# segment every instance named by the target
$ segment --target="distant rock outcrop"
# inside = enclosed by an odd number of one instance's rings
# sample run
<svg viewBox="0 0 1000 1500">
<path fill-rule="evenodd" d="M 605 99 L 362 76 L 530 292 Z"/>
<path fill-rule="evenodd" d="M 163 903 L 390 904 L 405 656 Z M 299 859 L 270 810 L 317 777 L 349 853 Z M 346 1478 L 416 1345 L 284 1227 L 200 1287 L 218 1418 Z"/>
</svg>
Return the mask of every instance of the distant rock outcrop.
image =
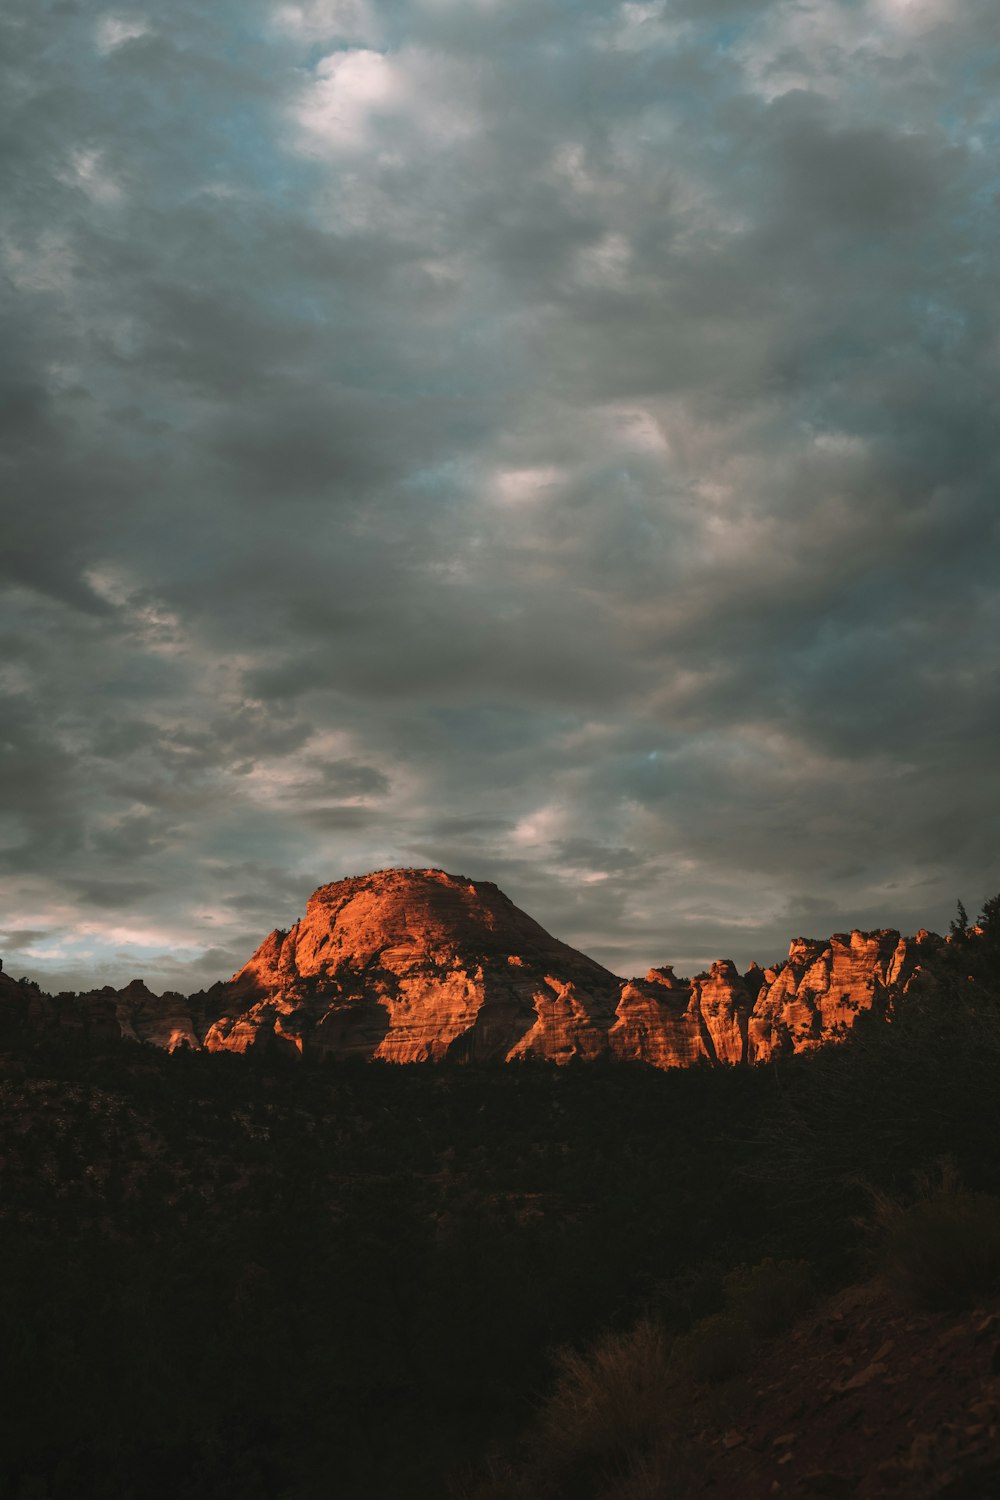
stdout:
<svg viewBox="0 0 1000 1500">
<path fill-rule="evenodd" d="M 791 943 L 787 962 L 779 968 L 767 971 L 749 1022 L 749 1053 L 751 1061 L 765 1060 L 779 1052 L 808 1050 L 846 1033 L 860 1012 L 887 1003 L 893 994 L 905 992 L 926 959 L 926 943 L 940 942 L 924 931 L 909 939 L 892 930 L 885 929 L 867 933 L 835 934 L 827 943 L 798 938 Z"/>
<path fill-rule="evenodd" d="M 82 994 L 62 993 L 52 997 L 32 985 L 15 984 L 0 973 L 0 1008 L 8 1010 L 15 1005 L 22 1019 L 30 1029 L 57 1034 L 84 1034 L 98 1038 L 118 1038 L 151 1043 L 172 1052 L 183 1045 L 198 1050 L 202 1045 L 206 1027 L 196 1004 L 179 993 L 169 991 L 159 996 L 150 991 L 141 979 L 135 979 L 121 991 L 109 986 Z"/>
<path fill-rule="evenodd" d="M 709 972 L 686 981 L 675 978 L 672 969 L 654 969 L 643 979 L 625 983 L 610 1040 L 613 1055 L 625 1059 L 637 1058 L 661 1067 L 686 1066 L 699 1061 L 714 1063 L 756 1063 L 784 1053 L 799 1052 L 843 1039 L 860 1012 L 886 1007 L 919 977 L 927 981 L 926 957 L 942 940 L 924 931 L 908 939 L 891 930 L 834 935 L 828 942 L 796 938 L 790 945 L 788 961 L 762 971 L 754 964 L 743 977 L 729 961 L 714 962 Z"/>
<path fill-rule="evenodd" d="M 794 939 L 786 962 L 764 970 L 754 965 L 743 975 L 726 959 L 690 979 L 677 978 L 670 966 L 651 969 L 643 979 L 623 980 L 546 932 L 491 883 L 473 881 L 438 870 L 390 869 L 320 887 L 309 900 L 305 914 L 289 931 L 274 930 L 233 978 L 189 999 L 173 992 L 157 997 L 138 979 L 124 989 L 51 997 L 0 974 L 0 1017 L 6 1025 L 145 1041 L 170 1050 L 183 1046 L 218 1051 L 268 1050 L 404 1062 L 542 1059 L 560 1063 L 604 1057 L 668 1067 L 748 1064 L 838 1041 L 863 1011 L 887 1007 L 926 971 L 926 958 L 943 940 L 923 931 L 908 939 L 891 930 L 837 934 L 827 941 Z"/>
</svg>

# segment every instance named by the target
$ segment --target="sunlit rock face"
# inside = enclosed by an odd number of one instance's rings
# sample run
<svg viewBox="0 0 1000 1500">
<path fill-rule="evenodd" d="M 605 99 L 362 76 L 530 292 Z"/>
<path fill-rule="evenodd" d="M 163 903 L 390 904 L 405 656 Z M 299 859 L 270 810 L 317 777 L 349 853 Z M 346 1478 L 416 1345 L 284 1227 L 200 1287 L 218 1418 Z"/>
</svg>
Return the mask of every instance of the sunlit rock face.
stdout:
<svg viewBox="0 0 1000 1500">
<path fill-rule="evenodd" d="M 729 961 L 714 962 L 709 972 L 684 981 L 675 977 L 671 969 L 652 969 L 644 980 L 631 980 L 623 986 L 617 1017 L 609 1038 L 615 1057 L 647 1061 L 658 1067 L 688 1066 L 701 1061 L 716 1064 L 752 1063 L 842 1040 L 862 1011 L 887 1008 L 918 981 L 928 982 L 924 961 L 939 939 L 923 930 L 914 938 L 903 938 L 893 930 L 835 935 L 828 941 L 794 939 L 787 962 L 764 971 L 754 964 L 743 977 Z"/>
<path fill-rule="evenodd" d="M 713 1060 L 693 997 L 690 981 L 675 977 L 671 966 L 650 970 L 644 979 L 633 979 L 623 984 L 615 1022 L 609 1034 L 609 1042 L 613 1056 L 622 1060 L 639 1060 L 661 1068 L 682 1067 Z"/>
<path fill-rule="evenodd" d="M 893 994 L 904 992 L 920 968 L 923 946 L 932 936 L 923 932 L 915 938 L 903 938 L 893 929 L 867 933 L 856 930 L 848 934 L 835 934 L 827 943 L 799 938 L 792 941 L 787 962 L 777 969 L 764 971 L 764 982 L 749 1019 L 749 1061 L 763 1061 L 780 1052 L 806 1050 L 844 1037 L 861 1011 L 886 1005 Z"/>
<path fill-rule="evenodd" d="M 610 1039 L 613 1054 L 624 1060 L 639 1059 L 661 1067 L 688 1066 L 697 1062 L 740 1064 L 747 1060 L 748 1021 L 753 1001 L 753 994 L 730 960 L 714 962 L 709 972 L 689 980 L 676 978 L 671 967 L 650 970 L 645 979 L 625 982 Z"/>
<path fill-rule="evenodd" d="M 474 882 L 436 870 L 390 870 L 321 887 L 310 899 L 305 915 L 289 932 L 273 932 L 234 979 L 207 996 L 221 1011 L 221 1018 L 206 1032 L 205 1047 L 242 1051 L 263 1044 L 342 1056 L 359 1055 L 398 1062 L 540 1057 L 560 1061 L 604 1055 L 622 982 L 604 968 L 552 937 L 490 883 Z"/>
<path fill-rule="evenodd" d="M 0 974 L 0 1030 L 27 1028 L 147 1042 L 171 1050 L 181 1047 L 383 1059 L 394 1062 L 610 1058 L 664 1068 L 750 1064 L 842 1040 L 862 1011 L 886 1012 L 914 985 L 934 983 L 926 960 L 943 941 L 924 931 L 909 939 L 889 930 L 834 935 L 827 941 L 795 938 L 786 961 L 764 971 L 753 964 L 744 976 L 726 959 L 690 979 L 679 978 L 668 965 L 626 982 L 550 935 L 494 886 L 433 870 L 392 869 L 320 887 L 291 931 L 273 931 L 234 978 L 190 999 L 177 994 L 153 995 L 139 979 L 123 989 L 51 997 Z"/>
</svg>

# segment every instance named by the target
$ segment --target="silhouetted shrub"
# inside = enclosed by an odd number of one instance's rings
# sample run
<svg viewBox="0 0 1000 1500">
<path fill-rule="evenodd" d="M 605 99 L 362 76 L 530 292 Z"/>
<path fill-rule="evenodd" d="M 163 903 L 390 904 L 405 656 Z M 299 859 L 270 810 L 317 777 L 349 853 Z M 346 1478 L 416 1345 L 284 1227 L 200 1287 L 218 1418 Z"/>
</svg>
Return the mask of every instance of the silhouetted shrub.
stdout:
<svg viewBox="0 0 1000 1500">
<path fill-rule="evenodd" d="M 628 1332 L 607 1334 L 582 1352 L 564 1348 L 556 1354 L 557 1381 L 540 1412 L 535 1450 L 539 1470 L 549 1481 L 564 1482 L 590 1475 L 607 1486 L 610 1481 L 625 1481 L 647 1455 L 668 1442 L 670 1431 L 670 1403 L 668 1391 L 670 1356 L 668 1339 L 660 1325 L 645 1319 Z"/>
<path fill-rule="evenodd" d="M 698 1321 L 675 1342 L 671 1359 L 673 1377 L 713 1385 L 745 1372 L 753 1361 L 756 1341 L 775 1335 L 793 1323 L 815 1299 L 815 1283 L 811 1267 L 805 1261 L 768 1258 L 755 1265 L 737 1266 L 723 1278 L 723 1309 Z"/>
</svg>

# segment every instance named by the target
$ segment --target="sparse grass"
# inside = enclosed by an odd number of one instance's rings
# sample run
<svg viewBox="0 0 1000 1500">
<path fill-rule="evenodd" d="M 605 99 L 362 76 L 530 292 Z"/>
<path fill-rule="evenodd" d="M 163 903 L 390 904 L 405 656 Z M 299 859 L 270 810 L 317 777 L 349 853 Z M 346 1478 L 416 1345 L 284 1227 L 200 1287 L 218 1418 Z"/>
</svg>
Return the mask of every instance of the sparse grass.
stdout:
<svg viewBox="0 0 1000 1500">
<path fill-rule="evenodd" d="M 676 1341 L 673 1353 L 673 1372 L 676 1379 L 703 1384 L 717 1384 L 744 1372 L 752 1362 L 755 1344 L 753 1334 L 746 1320 L 723 1311 L 703 1319 Z"/>
<path fill-rule="evenodd" d="M 917 1196 L 907 1202 L 878 1191 L 871 1191 L 872 1211 L 865 1225 L 877 1245 L 878 1263 L 888 1285 L 910 1306 L 940 1308 L 965 1305 L 1000 1285 L 1000 1198 L 963 1189 L 953 1166 L 943 1161 L 933 1173 L 922 1174 L 917 1180 Z"/>
<path fill-rule="evenodd" d="M 495 1459 L 488 1462 L 482 1474 L 466 1479 L 458 1478 L 451 1485 L 449 1493 L 453 1500 L 540 1500 L 539 1493 L 526 1475 L 502 1459 Z"/>
<path fill-rule="evenodd" d="M 530 1471 L 540 1495 L 579 1500 L 664 1500 L 679 1491 L 683 1417 L 690 1404 L 693 1387 L 718 1386 L 750 1369 L 761 1339 L 785 1329 L 813 1300 L 815 1293 L 811 1270 L 805 1262 L 768 1259 L 757 1265 L 739 1267 L 724 1278 L 724 1309 L 700 1320 L 673 1341 L 660 1323 L 647 1317 L 628 1332 L 608 1334 L 583 1350 L 563 1349 L 556 1355 L 556 1381 L 538 1415 Z M 533 1490 L 510 1488 L 514 1474 L 492 1478 L 489 1488 L 475 1491 L 467 1500 L 530 1500 Z"/>
<path fill-rule="evenodd" d="M 661 1326 L 645 1319 L 628 1332 L 607 1334 L 582 1352 L 565 1348 L 556 1355 L 557 1379 L 540 1412 L 534 1453 L 539 1472 L 551 1483 L 574 1486 L 586 1481 L 603 1484 L 602 1489 L 579 1492 L 619 1496 L 642 1495 L 637 1485 L 647 1484 L 652 1455 L 668 1448 L 671 1434 L 670 1369 L 669 1341 Z"/>
<path fill-rule="evenodd" d="M 779 1333 L 796 1321 L 816 1299 L 816 1286 L 812 1269 L 807 1262 L 800 1260 L 779 1260 L 769 1257 L 754 1266 L 740 1266 L 731 1271 L 724 1280 L 725 1309 L 733 1318 L 743 1321 L 757 1338 L 767 1338 Z"/>
<path fill-rule="evenodd" d="M 678 1444 L 672 1439 L 665 1442 L 661 1439 L 660 1446 L 650 1452 L 633 1456 L 627 1473 L 613 1480 L 600 1491 L 600 1500 L 670 1500 L 671 1496 L 683 1492 L 682 1472 L 678 1460 Z"/>
</svg>

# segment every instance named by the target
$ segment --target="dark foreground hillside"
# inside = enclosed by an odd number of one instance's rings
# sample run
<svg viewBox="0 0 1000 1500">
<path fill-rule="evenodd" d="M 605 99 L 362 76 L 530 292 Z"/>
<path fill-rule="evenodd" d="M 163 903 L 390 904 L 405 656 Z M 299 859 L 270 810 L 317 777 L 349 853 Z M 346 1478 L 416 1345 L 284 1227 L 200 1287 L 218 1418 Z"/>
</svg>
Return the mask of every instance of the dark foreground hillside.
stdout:
<svg viewBox="0 0 1000 1500">
<path fill-rule="evenodd" d="M 437 1497 L 466 1484 L 489 1451 L 518 1453 L 552 1382 L 552 1351 L 649 1316 L 668 1338 L 720 1306 L 727 1272 L 766 1260 L 805 1261 L 820 1293 L 866 1273 L 870 1240 L 853 1221 L 869 1212 L 873 1189 L 905 1195 L 916 1171 L 946 1154 L 969 1192 L 1000 1193 L 1000 1039 L 994 943 L 988 934 L 951 947 L 936 991 L 884 1021 L 865 1018 L 849 1045 L 755 1070 L 652 1071 L 639 1065 L 403 1067 L 164 1053 L 139 1045 L 9 1041 L 0 1060 L 0 1334 L 8 1376 L 0 1417 L 0 1496 L 14 1500 L 93 1495 L 188 1500 Z M 550 1486 L 551 1495 L 599 1494 L 597 1472 Z"/>
</svg>

